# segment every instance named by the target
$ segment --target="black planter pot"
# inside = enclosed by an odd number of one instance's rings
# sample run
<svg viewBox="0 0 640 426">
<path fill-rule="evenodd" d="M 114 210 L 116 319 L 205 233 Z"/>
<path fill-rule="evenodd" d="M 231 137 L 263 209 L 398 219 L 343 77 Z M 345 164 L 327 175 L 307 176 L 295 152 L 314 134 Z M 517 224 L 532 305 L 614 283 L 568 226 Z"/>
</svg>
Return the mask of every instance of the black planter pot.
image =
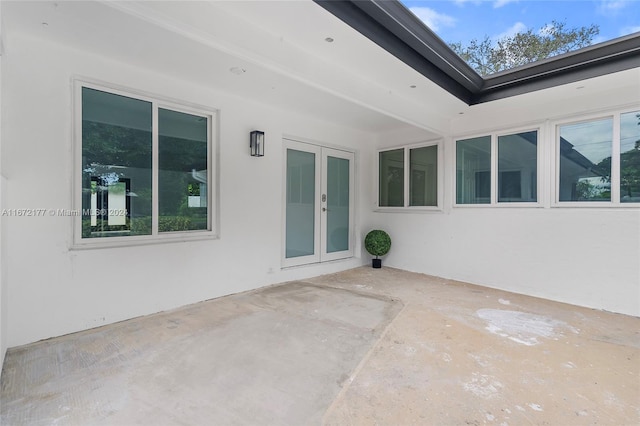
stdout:
<svg viewBox="0 0 640 426">
<path fill-rule="evenodd" d="M 375 268 L 381 268 L 382 261 L 380 260 L 382 259 L 372 259 L 372 267 Z"/>
</svg>

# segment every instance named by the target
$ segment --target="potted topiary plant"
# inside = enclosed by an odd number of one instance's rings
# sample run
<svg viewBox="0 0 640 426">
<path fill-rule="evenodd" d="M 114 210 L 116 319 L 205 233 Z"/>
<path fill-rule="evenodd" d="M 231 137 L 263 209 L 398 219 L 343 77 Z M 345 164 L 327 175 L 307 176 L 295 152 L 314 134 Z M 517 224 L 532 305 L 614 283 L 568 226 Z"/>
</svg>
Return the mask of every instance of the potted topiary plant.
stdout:
<svg viewBox="0 0 640 426">
<path fill-rule="evenodd" d="M 389 252 L 391 245 L 391 240 L 389 235 L 384 230 L 372 230 L 366 235 L 364 243 L 365 244 L 365 248 L 371 255 L 376 256 L 372 261 L 372 268 L 381 268 L 381 260 L 378 256 L 384 256 Z"/>
</svg>

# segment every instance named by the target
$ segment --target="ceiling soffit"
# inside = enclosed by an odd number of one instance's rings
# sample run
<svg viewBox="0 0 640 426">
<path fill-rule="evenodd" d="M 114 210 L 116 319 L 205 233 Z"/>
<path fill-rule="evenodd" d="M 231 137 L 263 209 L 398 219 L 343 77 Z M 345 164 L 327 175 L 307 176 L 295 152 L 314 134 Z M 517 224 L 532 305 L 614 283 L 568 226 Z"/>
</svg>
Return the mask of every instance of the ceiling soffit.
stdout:
<svg viewBox="0 0 640 426">
<path fill-rule="evenodd" d="M 640 67 L 640 32 L 555 57 L 485 77 L 479 75 L 457 55 L 432 31 L 398 1 L 361 0 L 313 0 L 318 4 L 393 55 L 459 99 L 470 105 L 478 104 L 630 69 Z"/>
</svg>

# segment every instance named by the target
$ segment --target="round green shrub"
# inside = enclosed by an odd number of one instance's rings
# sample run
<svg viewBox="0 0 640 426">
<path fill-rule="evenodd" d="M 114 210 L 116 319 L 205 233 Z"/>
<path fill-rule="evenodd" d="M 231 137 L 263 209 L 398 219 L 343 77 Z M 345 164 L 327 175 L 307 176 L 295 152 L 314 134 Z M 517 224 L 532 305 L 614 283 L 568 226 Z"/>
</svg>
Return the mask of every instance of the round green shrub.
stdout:
<svg viewBox="0 0 640 426">
<path fill-rule="evenodd" d="M 365 249 L 372 255 L 376 256 L 376 258 L 379 256 L 383 256 L 389 252 L 391 245 L 391 238 L 385 231 L 381 230 L 372 230 L 366 235 L 364 243 L 365 245 Z"/>
</svg>

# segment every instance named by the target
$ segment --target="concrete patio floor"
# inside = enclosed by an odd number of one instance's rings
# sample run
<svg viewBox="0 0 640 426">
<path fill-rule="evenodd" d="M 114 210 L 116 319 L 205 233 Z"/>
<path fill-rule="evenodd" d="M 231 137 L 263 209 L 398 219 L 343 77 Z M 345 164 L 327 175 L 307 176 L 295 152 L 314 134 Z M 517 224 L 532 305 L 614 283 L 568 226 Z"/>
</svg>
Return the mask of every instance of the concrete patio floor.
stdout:
<svg viewBox="0 0 640 426">
<path fill-rule="evenodd" d="M 640 319 L 589 309 L 388 268 L 379 270 L 363 267 L 340 273 L 279 285 L 191 305 L 179 309 L 10 349 L 2 369 L 1 425 L 226 425 L 378 424 L 383 425 L 635 425 L 640 424 Z"/>
</svg>

